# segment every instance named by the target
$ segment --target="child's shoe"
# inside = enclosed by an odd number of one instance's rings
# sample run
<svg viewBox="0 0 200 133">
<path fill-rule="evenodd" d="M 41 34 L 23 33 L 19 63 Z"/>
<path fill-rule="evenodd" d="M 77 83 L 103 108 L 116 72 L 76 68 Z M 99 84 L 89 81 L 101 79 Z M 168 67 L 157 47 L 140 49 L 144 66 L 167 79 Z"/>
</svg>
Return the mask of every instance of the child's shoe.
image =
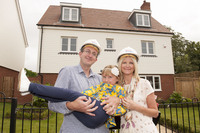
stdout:
<svg viewBox="0 0 200 133">
<path fill-rule="evenodd" d="M 29 80 L 26 75 L 26 73 L 24 69 L 25 68 L 21 69 L 21 70 L 18 77 L 18 91 L 20 91 L 21 95 L 24 96 L 31 93 L 29 91 L 29 86 L 31 82 Z"/>
</svg>

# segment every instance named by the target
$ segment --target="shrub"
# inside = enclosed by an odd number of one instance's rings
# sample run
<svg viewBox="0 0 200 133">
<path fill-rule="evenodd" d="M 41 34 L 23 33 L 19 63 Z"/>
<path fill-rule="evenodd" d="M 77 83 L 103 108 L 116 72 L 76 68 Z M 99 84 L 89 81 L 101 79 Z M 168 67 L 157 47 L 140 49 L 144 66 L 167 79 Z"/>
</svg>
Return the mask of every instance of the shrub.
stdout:
<svg viewBox="0 0 200 133">
<path fill-rule="evenodd" d="M 25 68 L 27 78 L 28 77 L 37 77 L 39 75 L 37 73 L 32 71 Z"/>
<path fill-rule="evenodd" d="M 170 103 L 181 103 L 183 98 L 182 99 L 182 94 L 179 92 L 174 91 L 170 96 L 168 100 L 165 102 Z"/>
<path fill-rule="evenodd" d="M 40 107 L 48 107 L 47 101 L 48 103 L 48 101 L 44 99 L 40 98 L 36 96 L 34 96 L 33 99 L 33 106 Z"/>
</svg>

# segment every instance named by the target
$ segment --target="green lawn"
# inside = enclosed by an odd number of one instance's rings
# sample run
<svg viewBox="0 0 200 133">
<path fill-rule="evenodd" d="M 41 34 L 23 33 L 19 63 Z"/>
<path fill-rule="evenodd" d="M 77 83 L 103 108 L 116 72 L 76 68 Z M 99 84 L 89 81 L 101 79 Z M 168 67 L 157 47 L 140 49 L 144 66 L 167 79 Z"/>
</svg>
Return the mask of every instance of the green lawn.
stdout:
<svg viewBox="0 0 200 133">
<path fill-rule="evenodd" d="M 200 121 L 199 110 L 196 106 L 194 109 L 195 114 L 194 112 L 193 114 L 193 108 L 191 107 L 190 106 L 189 110 L 186 108 L 177 108 L 177 114 L 176 112 L 176 108 L 171 108 L 171 114 L 173 115 L 170 115 L 170 108 L 163 108 L 159 108 L 159 110 L 161 113 L 161 120 L 164 122 L 161 122 L 165 125 L 166 122 L 164 120 L 165 116 L 164 115 L 164 111 L 166 114 L 167 124 L 170 128 L 171 126 L 171 119 L 172 117 L 173 124 L 173 128 L 176 128 L 177 126 L 177 117 L 178 117 L 178 121 L 179 127 L 183 126 L 188 128 L 188 132 L 195 132 L 195 124 L 196 126 L 196 132 L 200 132 Z M 49 119 L 49 126 L 47 129 L 48 124 L 48 122 L 47 124 L 48 119 L 42 120 L 39 122 L 39 120 L 32 120 L 32 127 L 30 127 L 31 123 L 31 121 L 29 120 L 24 120 L 23 132 L 25 133 L 29 132 L 36 133 L 47 133 L 47 132 L 51 133 L 55 133 L 56 131 L 56 113 L 52 112 L 51 111 L 51 115 Z M 3 133 L 9 133 L 10 129 L 10 119 L 8 118 L 4 118 L 4 120 Z M 58 133 L 63 120 L 63 115 L 61 114 L 57 114 L 57 131 Z M 21 133 L 22 131 L 22 120 L 18 119 L 17 118 L 16 125 L 16 133 Z M 0 102 L 0 133 L 2 130 L 2 123 L 3 107 L 3 103 Z M 6 115 L 6 112 L 10 112 L 11 107 L 10 103 L 6 103 L 5 106 L 5 114 L 3 115 Z M 22 108 L 23 107 L 22 105 L 18 105 L 18 108 Z M 190 131 L 189 130 L 189 123 L 190 125 Z M 189 118 L 188 115 L 188 110 L 189 112 Z M 39 127 L 40 124 L 40 129 Z"/>
<path fill-rule="evenodd" d="M 55 133 L 56 131 L 56 113 L 52 112 L 51 111 L 51 115 L 49 119 L 49 128 L 47 128 L 47 119 L 45 120 L 41 120 L 39 124 L 39 120 L 32 120 L 32 133 L 47 133 L 47 129 L 49 133 Z M 10 131 L 10 119 L 8 118 L 4 118 L 3 131 L 3 133 L 9 133 Z M 31 129 L 30 124 L 31 126 L 31 121 L 29 120 L 24 120 L 23 128 L 23 132 L 25 133 L 30 132 Z M 63 115 L 61 114 L 57 114 L 57 132 L 59 132 L 61 124 L 62 124 L 63 119 Z M 18 119 L 16 121 L 16 133 L 18 133 L 22 132 L 22 120 Z M 2 118 L 3 112 L 2 107 L 3 109 L 3 103 L 0 103 L 0 130 L 2 130 Z M 10 103 L 6 103 L 5 106 L 5 115 L 6 113 L 6 112 L 10 112 L 11 106 L 10 108 Z M 18 108 L 22 108 L 24 106 L 19 105 Z M 40 129 L 39 127 L 40 124 Z"/>
<path fill-rule="evenodd" d="M 161 118 L 164 118 L 162 119 L 163 121 L 165 117 L 164 114 L 166 113 L 166 119 L 168 119 L 168 122 L 167 122 L 170 127 L 171 127 L 171 118 L 174 124 L 173 128 L 176 128 L 177 127 L 177 123 L 178 123 L 179 127 L 185 125 L 183 126 L 188 128 L 189 131 L 189 125 L 190 127 L 190 131 L 188 132 L 194 132 L 195 130 L 195 124 L 196 126 L 196 132 L 200 132 L 200 123 L 199 118 L 200 120 L 199 112 L 200 114 L 198 107 L 194 107 L 194 112 L 193 114 L 193 109 L 192 107 L 188 108 L 177 108 L 177 110 L 176 110 L 175 106 L 174 108 L 171 108 L 171 114 L 170 112 L 170 108 L 165 108 L 165 113 L 164 112 L 164 108 L 159 108 L 159 110 L 161 113 Z M 178 121 L 177 122 L 177 117 L 178 117 Z"/>
</svg>

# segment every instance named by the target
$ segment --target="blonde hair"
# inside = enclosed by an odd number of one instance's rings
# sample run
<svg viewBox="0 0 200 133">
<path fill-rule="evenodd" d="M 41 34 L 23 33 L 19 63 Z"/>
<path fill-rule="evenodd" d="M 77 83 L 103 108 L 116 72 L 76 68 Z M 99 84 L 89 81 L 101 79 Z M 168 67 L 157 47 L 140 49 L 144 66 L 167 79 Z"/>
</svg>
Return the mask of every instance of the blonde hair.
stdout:
<svg viewBox="0 0 200 133">
<path fill-rule="evenodd" d="M 124 85 L 125 81 L 124 80 L 124 76 L 122 72 L 121 66 L 123 61 L 127 56 L 123 58 L 120 58 L 118 62 L 118 66 L 120 73 L 121 77 L 120 75 L 119 82 L 119 83 L 122 87 Z M 130 56 L 127 57 L 131 57 L 132 60 L 134 64 L 133 78 L 135 78 L 138 82 L 140 78 L 138 72 L 138 64 L 136 59 Z"/>
<path fill-rule="evenodd" d="M 104 68 L 102 71 L 101 75 L 103 75 L 103 74 L 107 76 L 107 75 L 111 74 L 118 78 L 119 80 L 121 77 L 121 76 L 120 72 L 118 76 L 116 76 L 111 72 L 112 68 L 116 67 L 119 71 L 119 68 L 115 65 L 108 65 L 105 67 Z"/>
</svg>

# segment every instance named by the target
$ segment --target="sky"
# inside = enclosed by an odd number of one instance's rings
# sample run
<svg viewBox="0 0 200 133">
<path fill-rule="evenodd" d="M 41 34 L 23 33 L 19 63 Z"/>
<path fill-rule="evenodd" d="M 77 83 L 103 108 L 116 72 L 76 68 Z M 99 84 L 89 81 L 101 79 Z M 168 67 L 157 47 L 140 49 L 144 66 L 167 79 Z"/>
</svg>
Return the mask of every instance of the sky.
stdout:
<svg viewBox="0 0 200 133">
<path fill-rule="evenodd" d="M 39 21 L 47 9 L 51 5 L 60 5 L 60 2 L 81 3 L 82 7 L 91 8 L 103 9 L 114 10 L 127 11 L 132 12 L 133 9 L 140 9 L 140 7 L 143 3 L 143 0 L 19 0 L 21 11 L 26 33 L 29 46 L 26 50 L 25 61 L 25 68 L 36 72 L 37 60 L 38 56 L 39 36 L 39 30 L 36 25 Z M 154 18 L 163 25 L 170 27 L 176 32 L 180 32 L 184 38 L 190 41 L 196 41 L 194 42 L 200 41 L 200 16 L 199 12 L 200 0 L 146 0 L 146 2 L 150 2 L 151 6 L 152 16 Z"/>
</svg>

